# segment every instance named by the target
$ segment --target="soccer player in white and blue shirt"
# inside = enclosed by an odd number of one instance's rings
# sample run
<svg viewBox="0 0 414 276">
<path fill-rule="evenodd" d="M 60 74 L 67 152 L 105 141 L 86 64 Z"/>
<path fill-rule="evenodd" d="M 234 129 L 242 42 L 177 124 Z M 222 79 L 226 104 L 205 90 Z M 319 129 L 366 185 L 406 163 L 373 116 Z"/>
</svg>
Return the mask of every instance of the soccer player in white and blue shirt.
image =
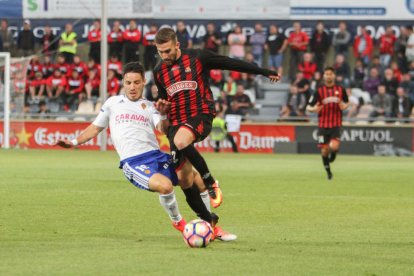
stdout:
<svg viewBox="0 0 414 276">
<path fill-rule="evenodd" d="M 136 62 L 126 64 L 123 77 L 123 84 L 126 95 L 112 96 L 104 103 L 98 117 L 74 140 L 58 140 L 57 145 L 66 148 L 70 148 L 85 143 L 96 136 L 108 126 L 111 131 L 111 139 L 120 158 L 120 166 L 123 170 L 125 177 L 138 188 L 159 193 L 160 202 L 172 221 L 174 227 L 182 233 L 186 223 L 180 214 L 173 187 L 178 181 L 176 173 L 170 155 L 160 151 L 159 145 L 154 132 L 155 128 L 164 132 L 168 126 L 167 113 L 170 106 L 169 101 L 161 100 L 154 104 L 142 97 L 145 83 L 143 66 Z"/>
</svg>

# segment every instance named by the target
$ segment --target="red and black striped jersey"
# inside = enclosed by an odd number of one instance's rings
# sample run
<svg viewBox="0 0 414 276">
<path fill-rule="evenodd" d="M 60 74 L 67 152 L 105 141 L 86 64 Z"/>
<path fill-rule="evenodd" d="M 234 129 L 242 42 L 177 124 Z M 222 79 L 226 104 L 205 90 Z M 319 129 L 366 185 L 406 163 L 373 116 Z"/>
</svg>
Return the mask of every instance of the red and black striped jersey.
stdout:
<svg viewBox="0 0 414 276">
<path fill-rule="evenodd" d="M 309 104 L 312 106 L 318 103 L 324 107 L 321 110 L 318 115 L 320 128 L 327 128 L 342 127 L 342 111 L 339 106 L 339 104 L 342 100 L 346 104 L 348 101 L 348 97 L 346 91 L 342 86 L 337 85 L 329 86 L 323 85 L 318 88 L 316 93 L 310 98 Z"/>
<path fill-rule="evenodd" d="M 171 103 L 171 107 L 168 115 L 172 125 L 176 125 L 184 123 L 190 118 L 202 114 L 206 114 L 215 115 L 215 108 L 213 96 L 209 84 L 209 71 L 212 69 L 232 70 L 254 74 L 261 74 L 267 76 L 276 75 L 276 72 L 261 68 L 253 64 L 219 55 L 207 50 L 193 49 L 181 50 L 181 55 L 172 65 L 168 65 L 162 61 L 153 69 L 154 81 L 158 88 L 160 98 L 168 99 Z"/>
</svg>

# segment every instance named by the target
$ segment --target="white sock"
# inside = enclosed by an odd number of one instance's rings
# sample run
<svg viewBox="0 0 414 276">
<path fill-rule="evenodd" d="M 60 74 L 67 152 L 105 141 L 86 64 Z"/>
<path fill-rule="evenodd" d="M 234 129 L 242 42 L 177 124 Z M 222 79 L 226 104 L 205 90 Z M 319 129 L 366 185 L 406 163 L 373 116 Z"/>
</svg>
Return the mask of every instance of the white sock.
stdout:
<svg viewBox="0 0 414 276">
<path fill-rule="evenodd" d="M 207 190 L 201 193 L 200 194 L 201 197 L 203 202 L 208 210 L 210 212 L 211 212 L 210 199 L 209 195 Z"/>
<path fill-rule="evenodd" d="M 182 218 L 181 214 L 180 214 L 179 210 L 174 191 L 173 191 L 169 194 L 163 194 L 165 195 L 160 194 L 159 197 L 160 203 L 168 214 L 171 220 L 175 222 L 179 222 Z"/>
</svg>

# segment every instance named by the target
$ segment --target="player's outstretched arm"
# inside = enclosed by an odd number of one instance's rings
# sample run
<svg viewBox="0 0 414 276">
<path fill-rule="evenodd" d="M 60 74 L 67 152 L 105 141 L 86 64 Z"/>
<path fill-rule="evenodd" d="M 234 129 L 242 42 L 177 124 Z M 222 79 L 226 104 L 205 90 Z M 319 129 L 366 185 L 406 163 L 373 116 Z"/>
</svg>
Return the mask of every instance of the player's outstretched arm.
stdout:
<svg viewBox="0 0 414 276">
<path fill-rule="evenodd" d="M 55 145 L 65 148 L 70 148 L 84 143 L 97 136 L 104 128 L 96 126 L 97 125 L 91 124 L 78 136 L 78 137 L 72 140 L 62 139 L 58 140 Z"/>
<path fill-rule="evenodd" d="M 265 76 L 269 78 L 271 82 L 277 82 L 280 80 L 280 76 L 274 71 L 268 69 L 262 68 L 254 64 L 244 61 L 235 59 L 225 56 L 218 55 L 214 53 L 207 50 L 201 50 L 200 55 L 200 59 L 204 66 L 205 66 L 209 69 L 217 69 L 237 71 L 252 74 L 259 74 Z"/>
</svg>

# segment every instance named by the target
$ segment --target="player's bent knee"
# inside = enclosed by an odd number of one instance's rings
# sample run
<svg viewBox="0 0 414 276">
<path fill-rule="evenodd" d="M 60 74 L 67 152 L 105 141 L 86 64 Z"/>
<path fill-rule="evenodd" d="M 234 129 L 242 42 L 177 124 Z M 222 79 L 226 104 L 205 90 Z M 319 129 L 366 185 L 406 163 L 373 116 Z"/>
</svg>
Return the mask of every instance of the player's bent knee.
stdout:
<svg viewBox="0 0 414 276">
<path fill-rule="evenodd" d="M 151 191 L 157 192 L 161 194 L 168 194 L 172 192 L 173 190 L 173 186 L 171 180 L 165 176 L 161 174 L 155 174 L 150 178 L 149 183 L 149 187 Z"/>
</svg>

